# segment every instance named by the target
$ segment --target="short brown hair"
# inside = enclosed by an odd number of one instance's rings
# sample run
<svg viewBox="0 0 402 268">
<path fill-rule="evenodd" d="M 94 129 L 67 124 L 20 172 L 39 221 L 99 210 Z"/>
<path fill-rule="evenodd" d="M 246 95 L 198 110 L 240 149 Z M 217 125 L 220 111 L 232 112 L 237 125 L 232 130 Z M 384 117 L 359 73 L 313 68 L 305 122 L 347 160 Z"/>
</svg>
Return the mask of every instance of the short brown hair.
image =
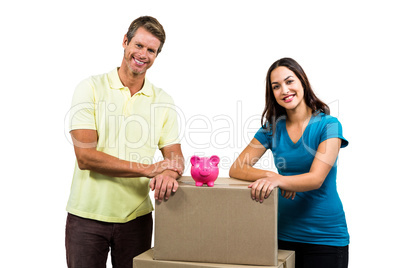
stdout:
<svg viewBox="0 0 402 268">
<path fill-rule="evenodd" d="M 165 41 L 166 37 L 165 32 L 163 27 L 159 22 L 158 20 L 150 16 L 143 16 L 134 20 L 130 25 L 128 29 L 127 34 L 128 44 L 134 36 L 138 28 L 142 27 L 156 37 L 160 42 L 161 43 L 158 49 L 157 53 L 159 54 L 161 51 Z"/>
</svg>

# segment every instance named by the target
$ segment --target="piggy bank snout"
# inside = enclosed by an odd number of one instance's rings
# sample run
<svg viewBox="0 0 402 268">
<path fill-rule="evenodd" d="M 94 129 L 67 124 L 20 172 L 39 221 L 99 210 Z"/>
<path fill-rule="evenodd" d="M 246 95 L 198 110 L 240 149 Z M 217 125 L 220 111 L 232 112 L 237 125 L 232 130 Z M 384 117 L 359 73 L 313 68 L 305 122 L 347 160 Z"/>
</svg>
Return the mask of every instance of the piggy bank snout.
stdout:
<svg viewBox="0 0 402 268">
<path fill-rule="evenodd" d="M 211 172 L 211 168 L 209 167 L 200 167 L 199 173 L 200 171 L 200 175 L 205 176 L 209 176 Z"/>
</svg>

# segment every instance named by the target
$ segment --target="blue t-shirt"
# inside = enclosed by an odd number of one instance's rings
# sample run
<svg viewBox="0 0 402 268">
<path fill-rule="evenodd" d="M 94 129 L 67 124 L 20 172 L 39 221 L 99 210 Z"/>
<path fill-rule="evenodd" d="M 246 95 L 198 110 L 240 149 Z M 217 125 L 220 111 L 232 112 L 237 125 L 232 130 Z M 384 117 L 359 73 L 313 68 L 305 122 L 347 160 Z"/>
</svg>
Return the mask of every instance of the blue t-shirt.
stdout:
<svg viewBox="0 0 402 268">
<path fill-rule="evenodd" d="M 280 194 L 278 209 L 278 239 L 286 241 L 334 246 L 345 246 L 349 244 L 349 236 L 343 207 L 337 191 L 336 181 L 337 173 L 337 163 L 335 163 L 322 185 L 319 189 L 305 192 L 298 192 L 294 200 L 283 198 Z M 276 168 L 281 175 L 288 176 L 301 174 L 309 172 L 317 150 L 320 143 L 330 138 L 340 138 L 342 142 L 341 148 L 346 147 L 348 142 L 342 135 L 342 127 L 337 118 L 321 113 L 320 113 L 312 116 L 302 136 L 297 143 L 293 143 L 288 134 L 286 127 L 286 118 L 279 119 L 276 124 L 274 132 L 272 132 L 272 128 L 265 129 L 261 128 L 255 135 L 255 138 L 266 148 L 271 150 L 274 158 Z"/>
</svg>

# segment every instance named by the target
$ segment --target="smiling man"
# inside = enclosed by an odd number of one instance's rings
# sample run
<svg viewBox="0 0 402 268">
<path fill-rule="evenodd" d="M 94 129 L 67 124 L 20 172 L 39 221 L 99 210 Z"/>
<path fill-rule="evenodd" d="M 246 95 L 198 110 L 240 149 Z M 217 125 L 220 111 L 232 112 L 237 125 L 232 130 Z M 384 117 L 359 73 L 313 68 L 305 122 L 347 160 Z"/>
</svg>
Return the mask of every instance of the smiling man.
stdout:
<svg viewBox="0 0 402 268">
<path fill-rule="evenodd" d="M 167 200 L 178 187 L 177 180 L 185 168 L 179 140 L 177 118 L 172 99 L 167 93 L 156 87 L 146 79 L 146 73 L 162 49 L 165 39 L 164 27 L 154 18 L 145 15 L 133 21 L 123 39 L 124 56 L 120 67 L 114 69 L 108 73 L 87 78 L 77 86 L 73 98 L 69 126 L 76 156 L 76 164 L 67 207 L 66 238 L 66 254 L 68 267 L 105 267 L 109 250 L 111 250 L 113 267 L 132 267 L 132 258 L 149 249 L 151 245 L 153 222 L 151 213 L 153 208 L 149 193 L 150 188 L 155 191 L 154 196 L 156 200 Z M 156 149 L 161 150 L 164 160 L 152 163 Z"/>
</svg>

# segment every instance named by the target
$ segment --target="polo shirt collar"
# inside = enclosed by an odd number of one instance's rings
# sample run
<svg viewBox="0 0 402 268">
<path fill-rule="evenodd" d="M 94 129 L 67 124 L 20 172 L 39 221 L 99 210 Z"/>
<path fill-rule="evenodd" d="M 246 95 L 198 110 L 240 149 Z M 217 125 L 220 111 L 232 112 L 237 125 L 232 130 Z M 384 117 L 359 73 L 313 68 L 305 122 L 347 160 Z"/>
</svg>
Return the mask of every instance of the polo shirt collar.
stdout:
<svg viewBox="0 0 402 268">
<path fill-rule="evenodd" d="M 118 73 L 118 69 L 117 67 L 110 72 L 107 75 L 110 87 L 110 88 L 115 89 L 124 89 L 125 87 L 122 83 L 119 77 Z M 147 80 L 149 79 L 145 78 L 144 84 L 140 91 L 135 94 L 142 94 L 146 96 L 151 96 L 153 95 L 152 84 Z"/>
</svg>

